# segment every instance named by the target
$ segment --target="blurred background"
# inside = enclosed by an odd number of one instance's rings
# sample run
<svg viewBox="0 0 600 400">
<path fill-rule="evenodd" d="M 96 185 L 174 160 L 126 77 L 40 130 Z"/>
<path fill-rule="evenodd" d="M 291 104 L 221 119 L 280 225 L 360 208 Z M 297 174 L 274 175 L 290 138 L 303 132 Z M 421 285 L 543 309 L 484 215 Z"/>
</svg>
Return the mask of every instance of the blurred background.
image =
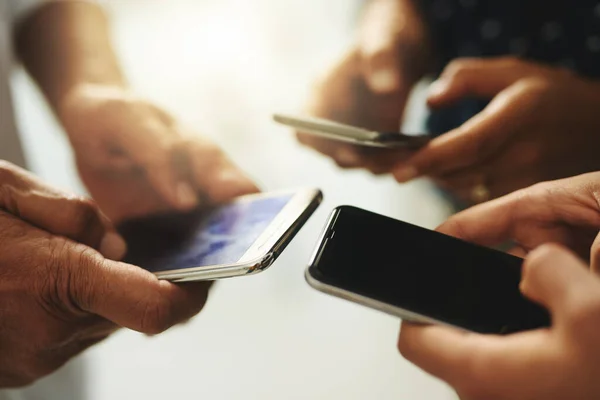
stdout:
<svg viewBox="0 0 600 400">
<path fill-rule="evenodd" d="M 301 112 L 313 82 L 351 43 L 361 0 L 105 0 L 113 25 L 114 40 L 131 85 L 137 92 L 161 105 L 195 130 L 216 140 L 265 190 L 311 186 L 323 189 L 326 201 L 274 266 L 262 275 L 219 282 L 203 313 L 192 321 L 154 339 L 124 330 L 29 390 L 30 398 L 99 400 L 127 398 L 162 399 L 347 399 L 455 399 L 455 395 L 443 384 L 425 375 L 402 359 L 396 349 L 399 320 L 313 291 L 304 281 L 303 272 L 329 211 L 338 204 L 351 204 L 433 229 L 451 211 L 424 181 L 401 186 L 390 178 L 376 178 L 363 171 L 341 171 L 328 159 L 300 146 L 290 131 L 271 122 L 271 113 L 281 111 Z M 83 193 L 82 185 L 78 181 L 66 139 L 26 75 L 16 70 L 13 82 L 18 119 L 28 159 L 34 171 L 48 182 Z M 424 113 L 422 95 L 415 93 L 407 123 L 417 132 Z"/>
</svg>

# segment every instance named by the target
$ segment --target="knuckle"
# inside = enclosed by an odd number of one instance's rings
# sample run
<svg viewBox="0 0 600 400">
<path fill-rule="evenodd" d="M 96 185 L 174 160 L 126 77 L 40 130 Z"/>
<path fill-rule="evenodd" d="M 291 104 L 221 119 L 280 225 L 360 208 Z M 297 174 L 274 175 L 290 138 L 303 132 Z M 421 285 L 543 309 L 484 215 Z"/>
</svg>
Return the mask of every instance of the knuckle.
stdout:
<svg viewBox="0 0 600 400">
<path fill-rule="evenodd" d="M 554 87 L 553 83 L 550 80 L 540 76 L 536 76 L 520 80 L 515 85 L 515 90 L 519 91 L 524 94 L 524 100 L 529 102 L 535 105 L 539 103 L 549 95 L 552 91 Z"/>
<path fill-rule="evenodd" d="M 40 283 L 39 292 L 43 294 L 45 303 L 51 305 L 50 309 L 60 313 L 79 314 L 88 310 L 95 300 L 94 295 L 97 291 L 92 289 L 93 285 L 101 284 L 101 282 L 94 282 L 93 270 L 101 260 L 95 258 L 96 252 L 92 249 L 83 245 L 71 243 L 61 238 L 52 238 L 49 246 L 50 250 L 49 262 L 43 272 L 46 275 L 39 278 Z"/>
<path fill-rule="evenodd" d="M 473 68 L 475 63 L 476 63 L 475 59 L 469 58 L 464 58 L 452 61 L 448 65 L 444 73 L 445 76 L 449 78 L 454 78 L 462 76 L 467 73 Z"/>
<path fill-rule="evenodd" d="M 109 293 L 105 290 L 100 290 L 97 286 L 102 284 L 102 280 L 94 278 L 97 276 L 97 269 L 102 267 L 104 259 L 97 256 L 96 251 L 86 246 L 77 244 L 73 246 L 70 252 L 71 258 L 66 273 L 68 278 L 66 284 L 66 297 L 67 303 L 73 310 L 80 311 L 86 311 L 91 309 L 94 304 L 102 300 L 96 298 L 97 293 Z"/>
<path fill-rule="evenodd" d="M 71 213 L 70 217 L 74 227 L 75 233 L 78 237 L 84 235 L 95 228 L 100 224 L 99 208 L 97 206 L 92 200 L 83 198 L 78 198 L 70 201 L 71 202 L 70 207 Z"/>
</svg>

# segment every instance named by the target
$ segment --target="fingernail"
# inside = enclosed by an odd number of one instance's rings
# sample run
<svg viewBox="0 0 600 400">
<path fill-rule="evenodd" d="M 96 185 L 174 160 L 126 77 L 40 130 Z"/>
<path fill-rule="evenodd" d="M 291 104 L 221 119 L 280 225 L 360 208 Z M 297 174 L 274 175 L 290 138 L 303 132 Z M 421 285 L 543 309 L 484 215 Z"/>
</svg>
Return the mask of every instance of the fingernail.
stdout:
<svg viewBox="0 0 600 400">
<path fill-rule="evenodd" d="M 394 176 L 399 183 L 405 183 L 414 179 L 418 177 L 419 175 L 417 169 L 411 166 L 407 167 L 404 167 L 399 169 L 395 171 Z"/>
<path fill-rule="evenodd" d="M 431 84 L 428 89 L 428 97 L 437 97 L 441 95 L 447 90 L 448 86 L 448 85 L 446 81 L 442 79 L 438 79 Z"/>
<path fill-rule="evenodd" d="M 369 83 L 373 91 L 378 92 L 392 92 L 398 89 L 400 85 L 399 78 L 397 72 L 392 69 L 382 69 L 373 72 L 369 77 Z"/>
<path fill-rule="evenodd" d="M 177 187 L 177 198 L 181 207 L 186 208 L 191 208 L 195 207 L 198 203 L 198 199 L 196 194 L 191 186 L 187 183 L 180 183 Z"/>
<path fill-rule="evenodd" d="M 520 292 L 524 294 L 527 293 L 527 285 L 525 281 L 524 280 L 520 282 L 519 287 Z"/>
<path fill-rule="evenodd" d="M 123 238 L 118 234 L 114 232 L 108 232 L 103 238 L 100 244 L 99 250 L 102 255 L 109 259 L 117 261 L 122 259 L 125 255 L 127 250 L 127 245 Z"/>
</svg>

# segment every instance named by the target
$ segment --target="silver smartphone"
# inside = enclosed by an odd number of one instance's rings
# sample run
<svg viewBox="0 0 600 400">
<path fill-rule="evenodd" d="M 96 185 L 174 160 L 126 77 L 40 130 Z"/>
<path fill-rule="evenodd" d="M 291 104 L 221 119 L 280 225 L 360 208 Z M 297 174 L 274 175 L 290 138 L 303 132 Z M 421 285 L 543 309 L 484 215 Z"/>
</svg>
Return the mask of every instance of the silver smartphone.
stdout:
<svg viewBox="0 0 600 400">
<path fill-rule="evenodd" d="M 503 334 L 549 326 L 550 319 L 547 311 L 524 297 L 519 290 L 522 260 L 511 255 L 465 242 L 439 233 L 353 207 L 343 206 L 334 210 L 321 238 L 306 273 L 307 283 L 320 291 L 418 323 L 447 325 L 474 332 L 490 334 Z"/>
<path fill-rule="evenodd" d="M 301 117 L 279 114 L 275 114 L 273 117 L 276 122 L 293 128 L 300 132 L 314 135 L 333 140 L 369 147 L 395 149 L 417 149 L 427 144 L 431 139 L 428 135 L 411 135 L 395 132 L 380 132 L 352 126 L 324 119 L 305 117 Z"/>
<path fill-rule="evenodd" d="M 211 280 L 254 274 L 265 270 L 273 263 L 319 205 L 323 197 L 318 189 L 303 189 L 290 191 L 267 193 L 244 196 L 226 204 L 206 210 L 199 210 L 191 213 L 163 215 L 128 221 L 120 225 L 119 229 L 128 243 L 128 252 L 125 261 L 149 270 L 161 279 L 177 282 Z"/>
</svg>

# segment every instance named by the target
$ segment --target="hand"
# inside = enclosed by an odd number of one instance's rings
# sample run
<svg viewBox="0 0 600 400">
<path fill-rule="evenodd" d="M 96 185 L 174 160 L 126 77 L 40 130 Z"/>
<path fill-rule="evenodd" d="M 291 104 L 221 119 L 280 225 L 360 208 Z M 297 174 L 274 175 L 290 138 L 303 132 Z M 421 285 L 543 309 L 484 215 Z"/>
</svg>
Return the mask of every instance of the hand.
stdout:
<svg viewBox="0 0 600 400">
<path fill-rule="evenodd" d="M 105 213 L 116 223 L 126 219 L 175 210 L 186 211 L 206 202 L 219 203 L 241 195 L 256 192 L 257 188 L 225 155 L 218 147 L 207 139 L 190 133 L 175 122 L 171 116 L 153 105 L 120 88 L 89 85 L 82 85 L 68 94 L 61 108 L 60 115 L 73 146 L 80 174 L 90 193 Z"/>
<path fill-rule="evenodd" d="M 333 68 L 317 86 L 308 107 L 309 113 L 315 116 L 384 132 L 397 132 L 400 126 L 406 103 L 413 86 L 426 72 L 429 53 L 425 28 L 421 17 L 410 0 L 371 0 L 366 7 L 357 45 Z M 332 158 L 340 166 L 346 168 L 366 168 L 375 173 L 389 172 L 392 166 L 409 153 L 402 151 L 389 151 L 377 149 L 367 149 L 324 139 L 301 133 L 297 136 L 301 142 Z"/>
<path fill-rule="evenodd" d="M 442 233 L 485 246 L 496 246 L 510 241 L 516 243 L 524 254 L 545 243 L 559 243 L 577 253 L 582 258 L 590 260 L 590 248 L 600 228 L 600 173 L 592 173 L 557 181 L 541 183 L 464 211 L 452 217 L 437 229 Z M 592 266 L 600 268 L 600 257 L 597 266 L 592 252 Z"/>
<path fill-rule="evenodd" d="M 54 371 L 70 359 L 88 347 L 102 340 L 120 326 L 151 334 L 162 332 L 172 325 L 186 320 L 200 311 L 206 300 L 209 284 L 175 285 L 158 279 L 152 274 L 140 268 L 109 260 L 121 258 L 125 251 L 124 243 L 95 205 L 87 200 L 65 194 L 44 185 L 28 174 L 7 163 L 0 163 L 0 269 L 0 388 L 24 386 Z"/>
<path fill-rule="evenodd" d="M 462 400 L 538 400 L 591 399 L 600 398 L 600 382 L 597 377 L 600 371 L 600 281 L 579 259 L 554 245 L 546 245 L 530 254 L 524 265 L 521 289 L 523 294 L 551 310 L 553 324 L 551 328 L 504 336 L 488 336 L 464 332 L 441 326 L 417 326 L 403 322 L 399 342 L 399 348 L 404 357 L 431 374 L 445 381 L 455 388 Z"/>
<path fill-rule="evenodd" d="M 438 81 L 432 85 L 429 101 L 431 108 L 443 107 L 465 97 L 472 96 L 493 99 L 487 108 L 460 127 L 434 140 L 427 146 L 394 168 L 394 175 L 398 181 L 405 182 L 420 176 L 430 177 L 468 203 L 478 203 L 539 182 L 572 176 L 600 169 L 600 163 L 595 150 L 600 143 L 600 120 L 596 112 L 600 105 L 600 87 L 598 83 L 581 78 L 565 70 L 547 67 L 511 58 L 500 58 L 489 60 L 466 59 L 457 61 L 448 66 Z"/>
</svg>

